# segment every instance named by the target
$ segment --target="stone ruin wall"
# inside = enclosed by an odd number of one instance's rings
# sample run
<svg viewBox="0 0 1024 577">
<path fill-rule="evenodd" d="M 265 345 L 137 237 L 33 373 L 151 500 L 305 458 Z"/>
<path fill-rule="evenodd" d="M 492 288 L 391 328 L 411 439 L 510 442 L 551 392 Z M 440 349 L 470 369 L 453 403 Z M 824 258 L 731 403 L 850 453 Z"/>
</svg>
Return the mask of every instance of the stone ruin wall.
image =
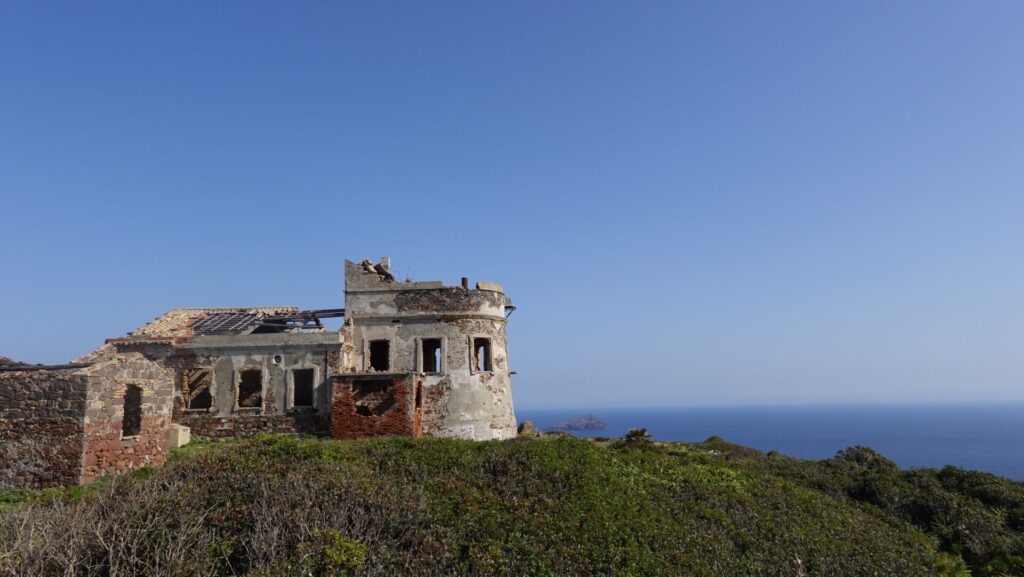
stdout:
<svg viewBox="0 0 1024 577">
<path fill-rule="evenodd" d="M 293 335 L 204 336 L 185 342 L 178 338 L 113 339 L 86 359 L 90 365 L 0 372 L 0 488 L 73 485 L 147 466 L 162 466 L 168 455 L 172 428 L 177 424 L 189 427 L 196 436 L 231 439 L 260 432 L 326 434 L 336 438 L 358 438 L 377 435 L 436 436 L 482 440 L 512 438 L 517 431 L 510 390 L 505 313 L 511 304 L 498 284 L 478 283 L 477 288 L 444 286 L 439 282 L 397 282 L 379 265 L 367 274 L 366 267 L 346 262 L 346 322 L 334 339 Z M 183 395 L 186 371 L 205 366 L 214 372 L 213 405 L 207 410 L 187 409 Z M 287 369 L 315 365 L 318 371 L 314 408 L 289 407 Z M 265 372 L 261 410 L 240 410 L 235 405 L 237 370 L 258 366 Z M 387 339 L 391 344 L 391 366 L 383 373 L 368 371 L 365 346 L 371 339 Z M 423 339 L 441 339 L 442 366 L 425 372 L 423 365 Z M 490 343 L 491 370 L 473 368 L 473 338 L 487 338 Z M 139 392 L 138 427 L 125 427 L 126 391 Z M 386 395 L 357 389 L 360 381 L 388 380 L 391 384 Z"/>
<path fill-rule="evenodd" d="M 102 476 L 120 473 L 147 466 L 161 466 L 167 458 L 174 380 L 174 371 L 162 365 L 160 361 L 169 353 L 169 347 L 162 350 L 123 350 L 81 371 L 90 377 L 84 419 L 84 443 L 81 482 L 86 483 Z M 125 437 L 122 432 L 126 392 L 130 384 L 142 389 L 142 416 L 139 434 Z"/>
<path fill-rule="evenodd" d="M 257 349 L 182 351 L 167 363 L 176 371 L 172 422 L 191 428 L 191 435 L 220 439 L 249 436 L 259 433 L 272 433 L 326 435 L 329 429 L 330 391 L 329 377 L 332 373 L 330 357 L 337 358 L 337 350 L 308 349 L 286 346 Z M 239 410 L 235 407 L 236 381 L 240 370 L 257 368 L 265 372 L 261 411 Z M 301 368 L 316 369 L 315 403 L 312 409 L 290 407 L 288 400 L 289 390 L 288 371 Z M 185 373 L 195 369 L 212 370 L 211 393 L 214 401 L 209 409 L 188 409 L 185 402 L 186 394 Z M 280 362 L 274 363 L 275 357 L 280 357 Z"/>
<path fill-rule="evenodd" d="M 423 433 L 443 437 L 454 437 L 481 440 L 512 438 L 516 436 L 516 424 L 511 395 L 505 327 L 504 320 L 477 318 L 449 319 L 440 325 L 442 330 L 454 337 L 447 339 L 449 347 L 445 355 L 446 370 L 444 375 L 428 375 L 426 379 L 426 401 L 423 424 Z M 472 351 L 470 341 L 471 337 L 485 337 L 490 339 L 492 348 L 492 371 L 475 371 L 471 365 Z"/>
<path fill-rule="evenodd" d="M 83 420 L 86 405 L 88 378 L 70 369 L 57 370 L 0 371 L 0 488 L 36 488 L 78 484 L 81 475 Z"/>
<path fill-rule="evenodd" d="M 320 413 L 287 414 L 273 415 L 234 415 L 224 417 L 183 413 L 175 416 L 174 422 L 190 428 L 191 435 L 217 439 L 227 439 L 251 436 L 261 433 L 322 435 L 328 430 L 327 417 Z"/>
<path fill-rule="evenodd" d="M 415 406 L 416 389 L 423 386 L 415 375 L 393 376 L 382 378 L 361 375 L 357 377 L 338 376 L 333 383 L 330 429 L 331 437 L 337 439 L 356 439 L 371 436 L 392 435 L 420 437 L 422 408 Z M 360 388 L 383 381 L 390 381 L 385 390 L 366 392 Z"/>
<path fill-rule="evenodd" d="M 476 289 L 443 286 L 440 282 L 397 282 L 378 272 L 370 272 L 365 265 L 346 262 L 346 324 L 344 328 L 343 369 L 350 372 L 368 371 L 367 342 L 374 340 L 390 340 L 392 372 L 422 372 L 421 343 L 424 338 L 442 340 L 443 366 L 442 371 L 423 373 L 422 381 L 424 386 L 421 432 L 425 435 L 483 440 L 512 438 L 516 436 L 516 423 L 511 395 L 507 347 L 505 307 L 509 302 L 501 287 L 490 283 L 479 283 Z M 473 350 L 472 339 L 487 338 L 491 346 L 491 371 L 476 370 L 472 365 Z"/>
</svg>

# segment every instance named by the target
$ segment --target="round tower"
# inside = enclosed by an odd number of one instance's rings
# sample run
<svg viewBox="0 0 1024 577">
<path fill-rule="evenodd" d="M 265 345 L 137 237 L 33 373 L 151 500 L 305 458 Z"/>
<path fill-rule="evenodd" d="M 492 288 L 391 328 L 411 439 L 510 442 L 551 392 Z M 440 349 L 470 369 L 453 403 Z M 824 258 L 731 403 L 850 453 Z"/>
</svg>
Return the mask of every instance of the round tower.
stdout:
<svg viewBox="0 0 1024 577">
<path fill-rule="evenodd" d="M 345 427 L 370 430 L 370 434 L 405 433 L 483 440 L 512 438 L 517 432 L 511 395 L 506 330 L 507 314 L 514 308 L 500 285 L 480 281 L 472 289 L 465 278 L 461 286 L 445 286 L 440 282 L 397 282 L 391 274 L 388 258 L 379 262 L 346 263 L 346 306 L 339 390 L 343 398 L 336 408 L 353 416 L 335 427 L 332 414 L 332 435 L 347 436 Z M 360 407 L 361 399 L 372 399 Z"/>
</svg>

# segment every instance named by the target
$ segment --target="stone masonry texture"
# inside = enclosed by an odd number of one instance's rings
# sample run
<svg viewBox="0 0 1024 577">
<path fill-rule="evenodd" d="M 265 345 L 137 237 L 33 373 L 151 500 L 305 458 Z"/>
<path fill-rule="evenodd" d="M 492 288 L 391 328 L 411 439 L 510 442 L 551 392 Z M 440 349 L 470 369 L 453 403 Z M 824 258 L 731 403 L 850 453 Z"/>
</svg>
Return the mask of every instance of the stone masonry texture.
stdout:
<svg viewBox="0 0 1024 577">
<path fill-rule="evenodd" d="M 80 479 L 83 436 L 83 416 L 85 412 L 88 378 L 70 370 L 32 371 L 21 372 L 0 372 L 0 489 L 16 487 L 36 488 L 77 483 Z"/>
</svg>

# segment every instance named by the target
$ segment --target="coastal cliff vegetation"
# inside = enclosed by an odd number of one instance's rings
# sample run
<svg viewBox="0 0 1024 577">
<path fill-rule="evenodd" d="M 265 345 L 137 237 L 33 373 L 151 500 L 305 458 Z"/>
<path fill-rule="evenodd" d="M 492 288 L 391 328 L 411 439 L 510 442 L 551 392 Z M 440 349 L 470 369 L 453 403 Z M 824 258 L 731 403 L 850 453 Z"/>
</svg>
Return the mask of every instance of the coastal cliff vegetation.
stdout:
<svg viewBox="0 0 1024 577">
<path fill-rule="evenodd" d="M 715 437 L 701 444 L 656 443 L 638 432 L 621 441 L 593 442 L 559 435 L 494 442 L 396 438 L 341 441 L 285 436 L 260 436 L 242 441 L 196 442 L 176 451 L 166 466 L 76 489 L 0 493 L 0 576 L 164 576 L 560 576 L 579 575 L 723 577 L 734 576 L 1024 576 L 1024 484 L 959 468 L 903 470 L 868 448 L 850 448 L 824 461 L 807 461 L 735 446 Z"/>
</svg>

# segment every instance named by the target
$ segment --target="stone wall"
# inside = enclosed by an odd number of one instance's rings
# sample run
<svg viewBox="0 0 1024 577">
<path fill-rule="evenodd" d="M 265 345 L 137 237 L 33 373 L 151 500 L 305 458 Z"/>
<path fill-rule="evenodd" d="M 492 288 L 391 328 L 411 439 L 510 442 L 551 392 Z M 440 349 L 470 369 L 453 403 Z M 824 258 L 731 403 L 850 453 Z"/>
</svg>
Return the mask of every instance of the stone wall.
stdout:
<svg viewBox="0 0 1024 577">
<path fill-rule="evenodd" d="M 89 374 L 88 394 L 84 422 L 84 446 L 81 482 L 87 483 L 101 476 L 119 473 L 147 466 L 160 466 L 166 460 L 173 402 L 174 371 L 161 363 L 170 353 L 170 347 L 122 347 L 109 353 L 107 357 L 82 372 Z M 124 397 L 129 384 L 142 388 L 142 417 L 139 435 L 123 436 Z"/>
<path fill-rule="evenodd" d="M 180 411 L 175 412 L 174 422 L 189 427 L 192 435 L 213 438 L 231 438 L 249 436 L 259 433 L 297 433 L 317 435 L 326 435 L 328 431 L 328 418 L 324 413 L 296 410 L 288 414 L 264 415 L 249 415 L 243 414 L 227 416 L 219 416 L 203 413 Z"/>
<path fill-rule="evenodd" d="M 329 430 L 330 388 L 328 379 L 332 372 L 329 356 L 339 359 L 341 344 L 337 333 L 316 333 L 312 334 L 263 334 L 259 335 L 202 337 L 178 348 L 173 356 L 165 364 L 176 371 L 173 422 L 190 427 L 192 435 L 214 438 L 227 438 L 248 436 L 258 433 L 295 433 L 327 435 Z M 203 409 L 187 409 L 186 374 L 196 370 L 210 371 L 211 407 Z M 260 370 L 262 404 L 258 407 L 238 407 L 238 384 L 240 373 L 245 370 Z M 313 407 L 294 407 L 294 374 L 295 370 L 313 370 Z"/>
<path fill-rule="evenodd" d="M 40 488 L 78 483 L 81 471 L 83 425 L 88 379 L 70 369 L 58 370 L 6 371 L 0 373 L 0 488 Z"/>
</svg>

